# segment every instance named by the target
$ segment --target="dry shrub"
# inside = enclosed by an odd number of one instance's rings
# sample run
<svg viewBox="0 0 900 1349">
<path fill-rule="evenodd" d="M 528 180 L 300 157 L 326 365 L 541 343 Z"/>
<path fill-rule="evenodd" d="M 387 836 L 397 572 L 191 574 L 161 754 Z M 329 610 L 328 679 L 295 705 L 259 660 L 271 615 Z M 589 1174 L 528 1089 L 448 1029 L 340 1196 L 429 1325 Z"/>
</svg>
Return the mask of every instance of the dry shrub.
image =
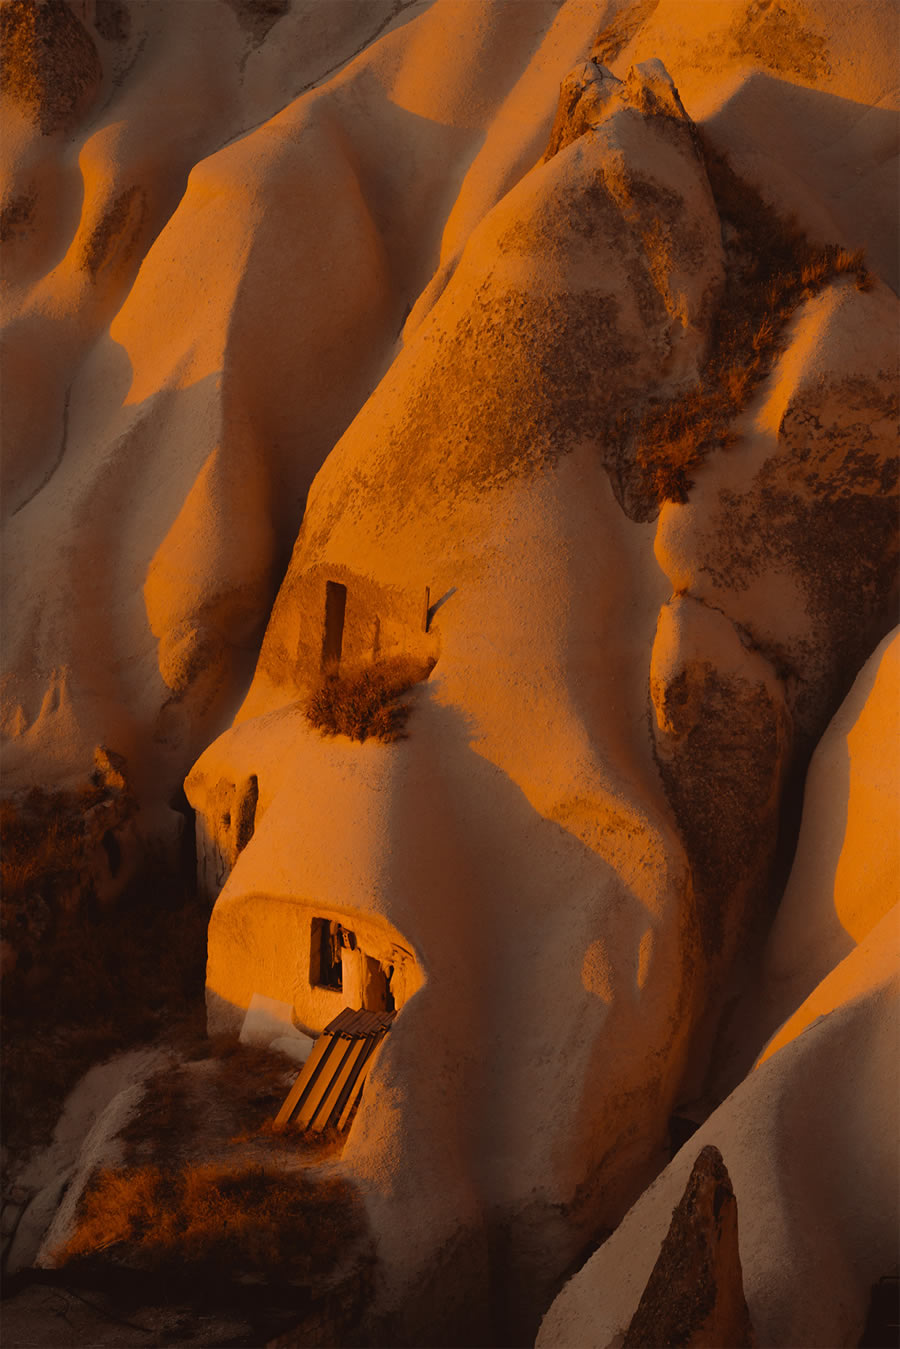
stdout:
<svg viewBox="0 0 900 1349">
<path fill-rule="evenodd" d="M 192 1164 L 185 1166 L 144 1166 L 98 1172 L 81 1198 L 74 1235 L 53 1254 L 57 1266 L 103 1256 L 106 1262 L 179 1280 L 214 1281 L 220 1287 L 236 1275 L 261 1275 L 269 1282 L 305 1283 L 334 1269 L 366 1233 L 363 1207 L 353 1188 L 337 1177 L 312 1179 L 308 1172 L 280 1170 L 261 1165 Z"/>
<path fill-rule="evenodd" d="M 99 905 L 86 869 L 84 816 L 89 809 L 108 798 L 104 788 L 86 787 L 82 792 L 32 793 L 22 801 L 1 803 L 4 937 L 15 952 L 15 966 L 6 972 L 2 985 L 4 1033 L 2 1041 L 4 1140 L 14 1153 L 47 1141 L 68 1092 L 91 1065 L 131 1045 L 153 1041 L 202 1016 L 208 910 L 196 900 L 193 878 L 184 876 L 161 854 L 151 854 L 111 908 Z"/>
<path fill-rule="evenodd" d="M 435 663 L 407 656 L 386 657 L 368 666 L 345 673 L 326 672 L 308 700 L 306 715 L 311 724 L 327 735 L 343 734 L 360 743 L 370 737 L 386 744 L 401 738 L 411 711 L 411 704 L 396 701 L 417 683 L 427 678 Z"/>
<path fill-rule="evenodd" d="M 0 802 L 0 871 L 4 904 L 8 907 L 22 900 L 27 901 L 37 891 L 58 891 L 78 880 L 85 861 L 85 816 L 88 810 L 110 799 L 104 788 L 92 784 L 79 791 L 47 792 L 35 787 L 22 800 L 6 799 Z"/>
<path fill-rule="evenodd" d="M 835 245 L 813 245 L 793 222 L 781 218 L 752 187 L 737 176 L 728 163 L 698 131 L 697 142 L 705 158 L 708 176 L 727 238 L 725 287 L 711 333 L 708 355 L 697 382 L 667 399 L 652 401 L 641 412 L 624 416 L 617 427 L 620 449 L 628 446 L 638 477 L 635 493 L 644 510 L 651 510 L 666 501 L 686 502 L 694 473 L 713 449 L 727 448 L 736 438 L 729 428 L 772 369 L 785 344 L 787 325 L 799 306 L 840 275 L 854 275 L 858 289 L 867 290 L 873 285 L 861 251 L 851 252 Z"/>
</svg>

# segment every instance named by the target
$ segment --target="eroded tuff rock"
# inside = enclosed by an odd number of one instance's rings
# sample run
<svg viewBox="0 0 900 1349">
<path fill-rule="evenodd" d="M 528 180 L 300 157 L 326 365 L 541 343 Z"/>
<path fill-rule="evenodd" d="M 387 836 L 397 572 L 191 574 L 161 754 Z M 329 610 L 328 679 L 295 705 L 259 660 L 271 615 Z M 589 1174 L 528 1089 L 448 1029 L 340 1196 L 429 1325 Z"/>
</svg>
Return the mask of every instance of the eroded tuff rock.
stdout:
<svg viewBox="0 0 900 1349">
<path fill-rule="evenodd" d="M 778 839 L 783 786 L 793 758 L 793 725 L 783 686 L 770 664 L 724 614 L 686 596 L 677 596 L 661 609 L 651 658 L 650 685 L 657 763 L 690 861 L 693 897 L 703 945 L 703 962 L 709 971 L 729 970 L 740 947 L 759 937 Z M 720 1009 L 720 995 L 715 995 L 706 1013 L 707 1031 L 715 1025 Z"/>
<path fill-rule="evenodd" d="M 900 1096 L 896 1052 L 898 1027 L 897 910 L 827 977 L 789 1023 L 766 1056 L 704 1124 L 635 1205 L 616 1232 L 567 1285 L 543 1321 L 537 1349 L 577 1345 L 613 1349 L 632 1320 L 670 1224 L 673 1208 L 684 1192 L 696 1147 L 716 1146 L 725 1160 L 740 1214 L 740 1260 L 746 1301 L 758 1343 L 785 1346 L 816 1342 L 851 1348 L 860 1344 L 873 1286 L 896 1257 L 898 1176 L 895 1140 Z M 849 1229 L 856 1233 L 851 1253 L 843 1242 Z"/>
<path fill-rule="evenodd" d="M 652 62 L 612 87 L 575 138 L 529 172 L 482 221 L 437 299 L 319 473 L 266 636 L 253 684 L 232 729 L 206 750 L 188 779 L 188 794 L 212 837 L 219 785 L 258 776 L 260 823 L 219 895 L 210 929 L 209 1024 L 233 1024 L 254 988 L 292 1003 L 302 1024 L 318 1025 L 341 995 L 316 984 L 312 925 L 337 920 L 406 952 L 423 979 L 375 1064 L 344 1159 L 368 1194 L 384 1272 L 377 1308 L 403 1337 L 438 1295 L 455 1318 L 463 1285 L 475 1325 L 511 1323 L 524 1335 L 556 1270 L 603 1224 L 613 1225 L 647 1176 L 686 1069 L 727 991 L 731 962 L 766 895 L 786 775 L 794 763 L 794 697 L 782 667 L 732 594 L 708 599 L 706 573 L 683 582 L 666 548 L 674 523 L 703 530 L 689 502 L 664 508 L 657 526 L 621 508 L 604 467 L 610 423 L 648 394 L 691 383 L 705 358 L 724 273 L 725 245 L 704 162 L 665 72 Z M 417 693 L 406 742 L 384 748 L 318 740 L 303 717 L 303 700 L 321 671 L 330 587 L 344 587 L 347 662 L 433 645 L 438 664 Z M 427 1137 L 455 1120 L 440 1194 L 424 1213 L 415 1179 L 434 1167 Z M 697 498 L 751 469 L 749 452 L 713 453 L 697 475 Z M 800 643 L 810 620 L 801 595 L 751 596 Z M 786 331 L 788 382 L 804 371 L 810 353 Z M 882 305 L 882 291 L 858 292 L 848 277 L 828 292 Z M 808 681 L 827 704 L 820 668 L 810 665 Z M 552 1027 L 538 989 L 553 981 Z M 396 1174 L 389 1215 L 381 1180 Z M 647 734 L 648 673 L 656 728 Z M 433 1069 L 424 1081 L 414 1070 L 424 1055 Z"/>
<path fill-rule="evenodd" d="M 299 1023 L 319 1029 L 339 1007 L 343 990 L 324 987 L 314 959 L 316 923 L 340 922 L 393 973 L 404 1005 L 373 1072 L 345 1160 L 364 1186 L 381 1239 L 383 1283 L 377 1309 L 403 1338 L 439 1295 L 449 1318 L 471 1318 L 465 1336 L 487 1335 L 492 1321 L 527 1339 L 554 1273 L 601 1224 L 617 1221 L 661 1146 L 706 983 L 686 860 L 659 782 L 646 729 L 646 670 L 658 613 L 669 587 L 649 555 L 652 530 L 637 531 L 615 500 L 602 462 L 605 429 L 628 402 L 697 366 L 723 265 L 719 222 L 687 120 L 643 114 L 633 100 L 660 72 L 639 72 L 596 127 L 524 176 L 474 231 L 454 274 L 320 472 L 268 629 L 252 686 L 233 727 L 198 760 L 186 783 L 204 841 L 218 831 L 218 785 L 258 777 L 259 824 L 218 897 L 210 927 L 208 997 L 210 1026 L 232 1025 L 256 988 L 292 1004 Z M 322 741 L 303 717 L 303 701 L 321 674 L 330 588 L 344 588 L 341 658 L 348 666 L 397 653 L 436 656 L 434 672 L 417 690 L 405 740 L 388 747 Z M 424 1211 L 417 1196 L 435 1132 L 445 1128 L 449 1109 L 457 1121 L 433 1207 Z M 546 961 L 561 973 L 550 1019 L 540 996 Z M 396 1177 L 390 1223 L 380 1182 L 386 1168 Z M 621 722 L 605 717 L 611 695 L 622 701 Z M 432 1060 L 427 1076 L 414 1070 L 423 1053 Z M 511 1056 L 510 1036 L 533 1049 Z M 571 1102 L 556 1117 L 550 1098 Z"/>
<path fill-rule="evenodd" d="M 734 449 L 703 466 L 687 506 L 666 506 L 660 517 L 655 552 L 676 588 L 723 612 L 742 628 L 779 674 L 800 741 L 808 753 L 869 653 L 894 624 L 898 547 L 897 361 L 888 316 L 896 313 L 896 298 L 881 287 L 864 293 L 842 279 L 808 304 L 796 320 L 792 340 L 759 397 L 735 426 L 740 437 Z"/>
<path fill-rule="evenodd" d="M 16 274 L 5 377 L 29 394 L 5 425 L 9 624 L 4 711 L 11 770 L 55 783 L 84 770 L 99 739 L 127 754 L 142 803 L 168 801 L 188 767 L 208 885 L 224 883 L 210 931 L 209 1024 L 234 1025 L 255 990 L 288 1002 L 318 1029 L 344 993 L 316 980 L 314 923 L 352 923 L 361 947 L 390 968 L 400 1015 L 373 1071 L 341 1165 L 360 1185 L 379 1248 L 374 1318 L 397 1343 L 527 1341 L 563 1270 L 620 1217 L 653 1173 L 704 1012 L 728 986 L 727 954 L 763 891 L 784 774 L 806 754 L 891 612 L 887 388 L 897 304 L 879 278 L 894 276 L 892 6 L 879 0 L 694 6 L 625 2 L 594 47 L 597 8 L 580 3 L 278 4 L 128 6 L 131 31 L 109 6 L 94 11 L 110 92 L 64 146 L 19 116 L 3 248 Z M 619 417 L 693 387 L 729 311 L 718 303 L 732 263 L 766 268 L 716 206 L 690 117 L 762 194 L 828 245 L 871 246 L 871 259 L 822 276 L 779 330 L 772 363 L 721 425 L 696 464 L 639 501 Z M 756 1110 L 741 1235 L 755 1234 L 748 1300 L 785 1344 L 803 1322 L 781 1268 L 797 1250 L 835 1325 L 856 1275 L 821 1257 L 832 1227 L 814 1223 L 820 1174 L 804 1189 L 804 1129 L 789 1127 L 802 1076 Z M 317 737 L 302 710 L 321 668 L 330 586 L 346 587 L 342 659 L 359 664 L 395 650 L 438 659 L 415 694 L 406 740 L 386 747 Z M 833 1208 L 857 1240 L 863 1283 L 884 1253 L 870 1179 L 887 1161 L 880 1097 L 869 1090 L 846 1152 L 818 1114 Z M 619 1261 L 601 1306 L 629 1286 L 610 1338 L 628 1325 L 687 1175 L 670 1182 L 646 1263 Z M 589 69 L 545 163 L 560 79 L 593 49 L 610 75 Z M 849 1056 L 871 1073 L 881 1008 Z M 878 1154 L 853 1201 L 859 1139 Z"/>
<path fill-rule="evenodd" d="M 197 851 L 198 883 L 202 894 L 211 902 L 218 895 L 242 850 L 251 839 L 255 828 L 258 798 L 258 781 L 256 775 L 250 774 L 241 785 L 222 777 L 204 797 L 204 810 L 197 823 Z"/>
<path fill-rule="evenodd" d="M 111 3 L 93 10 L 109 77 L 108 97 L 63 150 L 36 131 L 6 140 L 8 196 L 4 197 L 4 273 L 11 282 L 4 383 L 23 392 L 4 411 L 5 577 L 12 594 L 4 644 L 7 781 L 29 786 L 39 762 L 44 785 L 87 775 L 95 742 L 111 742 L 139 768 L 139 797 L 167 802 L 201 749 L 228 723 L 250 677 L 276 585 L 297 533 L 309 484 L 322 461 L 389 364 L 404 314 L 425 283 L 456 190 L 509 90 L 522 75 L 556 97 L 558 75 L 531 68 L 536 36 L 556 19 L 557 7 L 480 6 L 484 27 L 443 3 L 413 15 L 389 0 L 365 5 L 240 5 L 252 36 L 226 4 L 127 7 L 130 29 Z M 555 59 L 569 64 L 589 36 L 589 15 L 573 16 Z M 543 142 L 551 113 L 541 94 L 525 118 Z M 512 183 L 526 169 L 500 143 L 499 162 Z M 441 52 L 441 79 L 417 73 Z M 484 188 L 465 236 L 484 212 Z M 336 81 L 329 73 L 355 59 Z"/>
<path fill-rule="evenodd" d="M 642 92 L 661 88 L 678 98 L 660 63 L 649 62 L 617 88 L 592 131 L 534 170 L 499 203 L 475 233 L 440 300 L 382 381 L 374 398 L 381 413 L 363 417 L 372 430 L 339 442 L 320 476 L 264 641 L 245 714 L 272 689 L 286 690 L 318 677 L 323 556 L 331 533 L 379 505 L 379 536 L 399 536 L 415 513 L 431 514 L 436 504 L 479 497 L 519 478 L 532 479 L 587 442 L 602 463 L 616 418 L 653 390 L 694 375 L 709 337 L 709 321 L 723 277 L 721 232 L 705 170 L 694 148 L 689 120 L 644 115 L 638 106 Z M 331 556 L 329 575 L 344 584 L 349 574 L 365 620 L 348 608 L 349 657 L 421 646 L 421 598 L 426 584 L 443 593 L 428 570 L 419 589 L 403 571 L 375 587 L 372 572 Z"/>
<path fill-rule="evenodd" d="M 44 135 L 71 130 L 73 124 L 85 115 L 99 92 L 103 71 L 96 47 L 89 34 L 65 0 L 7 0 L 0 9 L 0 42 L 3 52 L 0 80 L 0 91 L 35 120 Z"/>
<path fill-rule="evenodd" d="M 544 159 L 548 160 L 569 144 L 599 124 L 603 117 L 606 104 L 617 94 L 621 83 L 610 71 L 598 63 L 590 61 L 570 72 L 561 84 L 559 104 Z"/>
<path fill-rule="evenodd" d="M 900 831 L 897 826 L 900 791 L 900 763 L 890 749 L 900 739 L 900 635 L 896 630 L 881 643 L 862 670 L 816 748 L 805 781 L 802 819 L 790 877 L 767 941 L 761 973 L 752 998 L 745 998 L 744 1055 L 752 1057 L 785 1017 L 880 924 L 887 922 L 888 950 L 899 929 L 895 923 L 892 934 L 889 916 L 900 898 Z"/>
<path fill-rule="evenodd" d="M 873 1286 L 896 1257 L 898 1158 L 895 1142 L 900 1085 L 896 1052 L 900 926 L 895 875 L 885 878 L 892 842 L 880 840 L 888 816 L 897 821 L 898 791 L 871 735 L 877 722 L 885 723 L 885 702 L 896 705 L 896 637 L 874 654 L 822 740 L 828 756 L 842 751 L 846 766 L 825 780 L 815 759 L 805 801 L 801 843 L 788 889 L 756 987 L 748 997 L 744 1028 L 758 1037 L 748 1056 L 755 1068 L 699 1129 L 632 1209 L 615 1233 L 566 1286 L 545 1318 L 537 1342 L 540 1349 L 577 1344 L 602 1349 L 620 1345 L 651 1277 L 698 1148 L 716 1147 L 726 1162 L 740 1213 L 740 1260 L 747 1303 L 759 1343 L 786 1346 L 824 1342 L 851 1348 L 861 1341 Z M 842 842 L 852 850 L 865 831 L 872 811 L 871 865 L 857 869 L 851 897 L 828 879 Z M 805 951 L 816 970 L 838 961 L 805 999 Z M 773 1023 L 764 1017 L 782 1016 L 793 1006 L 793 1012 L 759 1054 Z M 814 903 L 797 902 L 810 884 L 815 885 Z M 845 777 L 848 753 L 852 765 L 850 798 Z M 855 1235 L 850 1255 L 843 1237 L 851 1229 Z"/>
<path fill-rule="evenodd" d="M 664 1344 L 669 1349 L 751 1349 L 756 1343 L 744 1294 L 738 1240 L 737 1205 L 728 1173 L 718 1149 L 708 1144 L 697 1156 L 684 1193 L 675 1210 L 654 1269 L 623 1340 L 623 1349 L 656 1349 Z"/>
<path fill-rule="evenodd" d="M 609 114 L 609 105 L 614 99 L 629 104 L 644 117 L 666 117 L 685 124 L 690 122 L 674 84 L 661 60 L 655 59 L 631 68 L 624 83 L 595 58 L 569 72 L 561 84 L 559 104 L 544 159 L 549 159 L 573 141 L 597 127 Z"/>
</svg>

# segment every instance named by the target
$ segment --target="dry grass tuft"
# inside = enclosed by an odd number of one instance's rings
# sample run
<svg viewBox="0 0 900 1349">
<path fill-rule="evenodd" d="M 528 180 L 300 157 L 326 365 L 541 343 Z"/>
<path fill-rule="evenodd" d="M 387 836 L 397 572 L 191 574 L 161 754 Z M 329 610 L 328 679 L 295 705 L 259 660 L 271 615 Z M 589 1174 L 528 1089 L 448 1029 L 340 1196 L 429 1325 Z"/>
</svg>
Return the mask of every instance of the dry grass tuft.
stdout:
<svg viewBox="0 0 900 1349">
<path fill-rule="evenodd" d="M 307 1283 L 335 1269 L 366 1231 L 363 1207 L 353 1188 L 339 1178 L 313 1179 L 304 1171 L 287 1172 L 262 1165 L 193 1164 L 183 1167 L 140 1166 L 98 1172 L 82 1198 L 75 1232 L 53 1255 L 58 1266 L 103 1257 L 104 1261 L 182 1282 L 186 1280 L 221 1287 L 236 1275 L 263 1276 L 267 1283 Z"/>
<path fill-rule="evenodd" d="M 729 427 L 773 368 L 785 344 L 787 325 L 799 306 L 841 275 L 854 275 L 858 289 L 867 290 L 873 284 L 861 251 L 852 252 L 834 245 L 814 246 L 793 222 L 782 219 L 749 184 L 738 178 L 726 160 L 698 132 L 698 141 L 726 236 L 726 282 L 712 330 L 709 352 L 698 381 L 667 400 L 651 401 L 641 412 L 624 416 L 617 425 L 620 457 L 633 463 L 637 476 L 635 496 L 645 513 L 667 501 L 686 502 L 695 471 L 713 449 L 726 448 L 737 439 Z"/>
<path fill-rule="evenodd" d="M 435 663 L 407 656 L 383 658 L 370 666 L 344 673 L 326 673 L 309 698 L 305 714 L 312 725 L 327 735 L 343 734 L 361 743 L 370 737 L 386 744 L 401 738 L 411 711 L 411 704 L 396 701 L 415 685 L 428 677 Z"/>
</svg>

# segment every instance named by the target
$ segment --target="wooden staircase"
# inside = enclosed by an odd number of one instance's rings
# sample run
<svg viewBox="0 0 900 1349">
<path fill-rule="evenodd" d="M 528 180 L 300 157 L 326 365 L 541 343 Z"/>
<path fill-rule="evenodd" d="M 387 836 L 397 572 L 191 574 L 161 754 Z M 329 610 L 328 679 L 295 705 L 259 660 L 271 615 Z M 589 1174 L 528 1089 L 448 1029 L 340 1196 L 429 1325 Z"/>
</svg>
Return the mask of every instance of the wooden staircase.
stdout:
<svg viewBox="0 0 900 1349">
<path fill-rule="evenodd" d="M 389 1029 L 396 1013 L 374 1012 L 345 1008 L 323 1031 L 274 1121 L 274 1128 L 281 1131 L 293 1118 L 300 1128 L 321 1132 L 330 1126 L 342 1131 L 346 1128 L 362 1093 L 364 1083 L 375 1049 Z"/>
</svg>

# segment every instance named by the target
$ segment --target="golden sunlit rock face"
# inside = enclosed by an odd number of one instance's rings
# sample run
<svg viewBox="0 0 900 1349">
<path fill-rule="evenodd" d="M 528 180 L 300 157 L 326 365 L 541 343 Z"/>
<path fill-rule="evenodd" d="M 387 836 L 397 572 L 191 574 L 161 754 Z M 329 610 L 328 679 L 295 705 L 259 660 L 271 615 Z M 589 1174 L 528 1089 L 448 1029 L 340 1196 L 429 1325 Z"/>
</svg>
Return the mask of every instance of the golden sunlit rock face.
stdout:
<svg viewBox="0 0 900 1349">
<path fill-rule="evenodd" d="M 896 1275 L 898 848 L 897 106 L 894 91 L 900 11 L 888 0 L 2 0 L 3 531 L 4 962 L 18 1045 L 41 999 L 41 1035 L 55 1034 L 93 968 L 73 954 L 101 913 L 103 963 L 123 961 L 120 938 L 139 911 L 150 965 L 175 960 L 145 911 L 165 888 L 174 945 L 207 922 L 204 1050 L 182 1028 L 204 1002 L 202 981 L 160 995 L 150 1022 L 108 1000 L 81 1066 L 148 1037 L 186 1065 L 159 1079 L 156 1058 L 121 1073 L 87 1142 L 20 1167 L 7 1271 L 80 1260 L 79 1271 L 195 1269 L 220 1290 L 270 1278 L 283 1321 L 242 1321 L 246 1335 L 293 1334 L 299 1343 L 593 1346 L 639 1343 L 684 1321 L 688 1343 L 794 1344 L 859 1345 L 879 1281 Z M 345 1007 L 395 1016 L 373 1056 L 349 1131 L 333 1137 L 216 1125 L 216 1097 L 258 1070 L 274 1098 L 292 1082 L 291 1060 L 253 1058 L 236 1040 L 255 995 L 283 1027 L 317 1038 Z M 139 1154 L 133 1112 L 177 1082 L 208 1110 L 142 1106 Z M 680 1199 L 696 1270 L 668 1227 Z M 233 1236 L 212 1238 L 218 1193 Z M 76 1180 L 59 1205 L 61 1156 Z"/>
</svg>

